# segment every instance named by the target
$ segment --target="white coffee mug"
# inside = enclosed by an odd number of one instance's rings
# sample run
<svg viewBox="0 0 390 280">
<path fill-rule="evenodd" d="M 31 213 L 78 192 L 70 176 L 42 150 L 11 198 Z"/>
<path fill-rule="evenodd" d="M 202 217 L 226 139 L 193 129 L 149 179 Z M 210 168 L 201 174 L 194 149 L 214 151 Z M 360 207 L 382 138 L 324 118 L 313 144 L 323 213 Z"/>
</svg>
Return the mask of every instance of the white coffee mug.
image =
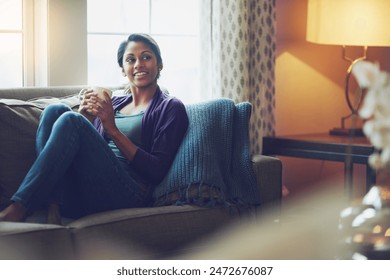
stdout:
<svg viewBox="0 0 390 280">
<path fill-rule="evenodd" d="M 97 93 L 99 98 L 105 99 L 104 91 L 105 92 L 109 95 L 110 99 L 112 96 L 112 91 L 109 89 L 102 87 L 92 87 L 93 91 Z"/>
<path fill-rule="evenodd" d="M 109 89 L 102 87 L 92 87 L 90 88 L 86 88 L 82 89 L 79 93 L 79 99 L 81 103 L 83 99 L 85 94 L 88 90 L 93 90 L 93 92 L 97 93 L 98 97 L 102 99 L 105 99 L 104 91 L 105 92 L 109 95 L 110 99 L 112 96 L 112 91 Z"/>
</svg>

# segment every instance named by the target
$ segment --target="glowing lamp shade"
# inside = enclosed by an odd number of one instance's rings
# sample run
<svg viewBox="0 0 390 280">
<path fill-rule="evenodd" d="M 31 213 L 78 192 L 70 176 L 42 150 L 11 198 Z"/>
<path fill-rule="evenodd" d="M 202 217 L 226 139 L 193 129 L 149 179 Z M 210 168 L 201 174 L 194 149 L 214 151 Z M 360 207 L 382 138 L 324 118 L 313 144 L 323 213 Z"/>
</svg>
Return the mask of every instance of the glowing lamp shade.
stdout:
<svg viewBox="0 0 390 280">
<path fill-rule="evenodd" d="M 390 46 L 390 0 L 308 0 L 306 40 L 313 43 L 331 45 L 339 45 L 343 46 L 343 58 L 351 63 L 347 71 L 345 87 L 345 95 L 347 103 L 351 113 L 341 119 L 341 127 L 330 130 L 330 135 L 363 135 L 361 127 L 356 127 L 356 117 L 358 117 L 358 111 L 363 99 L 363 94 L 357 95 L 355 93 L 354 101 L 350 98 L 349 82 L 352 68 L 358 61 L 366 59 L 366 55 L 368 46 L 375 46 L 379 47 Z M 363 56 L 353 59 L 346 55 L 346 46 L 359 46 L 363 47 Z M 348 128 L 345 121 L 352 120 L 351 124 Z"/>
<path fill-rule="evenodd" d="M 308 10 L 306 40 L 310 42 L 321 44 L 357 46 L 390 46 L 390 0 L 308 0 Z"/>
</svg>

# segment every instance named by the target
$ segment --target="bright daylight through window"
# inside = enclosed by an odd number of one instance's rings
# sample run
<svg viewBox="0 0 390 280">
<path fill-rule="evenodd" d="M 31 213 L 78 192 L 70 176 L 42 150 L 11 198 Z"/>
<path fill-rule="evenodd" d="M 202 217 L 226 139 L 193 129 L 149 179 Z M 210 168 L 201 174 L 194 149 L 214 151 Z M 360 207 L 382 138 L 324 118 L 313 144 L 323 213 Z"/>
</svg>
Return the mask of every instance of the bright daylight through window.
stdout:
<svg viewBox="0 0 390 280">
<path fill-rule="evenodd" d="M 116 61 L 116 53 L 119 45 L 130 33 L 149 33 L 157 42 L 161 49 L 164 66 L 158 83 L 172 94 L 189 103 L 199 101 L 200 67 L 199 18 L 200 0 L 84 0 L 87 6 L 86 16 L 87 25 L 79 28 L 87 28 L 88 66 L 88 80 L 78 79 L 74 84 L 86 83 L 90 85 L 119 86 L 127 82 L 123 77 Z M 56 48 L 55 42 L 49 41 L 54 38 L 48 31 L 44 17 L 53 22 L 53 17 L 60 9 L 64 9 L 62 22 L 72 22 L 72 9 L 77 9 L 81 2 L 62 0 L 46 0 L 39 1 L 21 0 L 0 0 L 0 87 L 40 86 L 55 85 L 72 85 L 72 75 L 68 75 L 61 78 L 62 73 L 57 73 L 57 68 L 48 64 L 57 53 L 46 53 L 42 46 L 52 50 Z M 71 23 L 68 29 L 62 25 L 52 29 L 55 35 L 56 29 L 68 31 L 72 27 Z M 81 53 L 84 45 L 79 45 Z M 84 67 L 80 61 L 80 70 Z M 81 31 L 77 34 L 86 34 Z"/>
<path fill-rule="evenodd" d="M 0 87 L 15 87 L 23 85 L 23 28 L 22 16 L 23 12 L 22 5 L 22 0 L 0 0 L 0 75 Z"/>
<path fill-rule="evenodd" d="M 187 102 L 197 101 L 199 89 L 199 0 L 109 0 L 88 0 L 88 83 L 92 85 L 118 85 L 126 83 L 116 62 L 116 52 L 120 42 L 126 39 L 129 34 L 142 32 L 151 34 L 161 48 L 164 66 L 159 82 L 160 85 L 168 89 L 171 94 L 176 96 Z"/>
</svg>

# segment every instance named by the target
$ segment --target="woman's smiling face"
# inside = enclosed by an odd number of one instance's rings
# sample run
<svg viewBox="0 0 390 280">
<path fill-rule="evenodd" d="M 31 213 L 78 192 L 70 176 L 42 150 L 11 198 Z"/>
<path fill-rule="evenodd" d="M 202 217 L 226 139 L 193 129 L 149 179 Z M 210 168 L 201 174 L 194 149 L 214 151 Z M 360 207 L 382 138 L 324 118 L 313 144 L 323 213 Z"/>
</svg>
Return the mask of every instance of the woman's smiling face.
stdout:
<svg viewBox="0 0 390 280">
<path fill-rule="evenodd" d="M 157 84 L 157 80 L 161 65 L 158 65 L 156 56 L 153 52 L 147 45 L 142 42 L 132 41 L 128 43 L 123 56 L 123 66 L 122 71 L 128 78 L 132 86 L 140 88 L 145 88 Z"/>
</svg>

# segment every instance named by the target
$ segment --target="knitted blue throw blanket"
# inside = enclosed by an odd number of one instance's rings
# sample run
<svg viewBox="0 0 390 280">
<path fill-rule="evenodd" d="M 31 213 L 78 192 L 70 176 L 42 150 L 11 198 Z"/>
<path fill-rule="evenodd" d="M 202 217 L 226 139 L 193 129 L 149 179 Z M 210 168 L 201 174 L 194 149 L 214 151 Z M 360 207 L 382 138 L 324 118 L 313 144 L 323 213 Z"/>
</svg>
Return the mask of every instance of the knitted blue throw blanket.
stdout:
<svg viewBox="0 0 390 280">
<path fill-rule="evenodd" d="M 223 202 L 228 203 L 237 203 L 249 205 L 259 204 L 259 195 L 257 188 L 256 179 L 252 167 L 249 149 L 249 120 L 251 113 L 251 104 L 247 102 L 236 104 L 231 99 L 217 99 L 200 103 L 186 105 L 189 121 L 189 127 L 186 135 L 178 151 L 175 159 L 166 177 L 154 190 L 154 198 L 160 198 L 173 192 L 181 193 L 178 203 L 187 203 L 191 202 L 186 194 L 190 186 L 196 185 L 200 186 L 205 185 L 218 189 L 223 195 Z"/>
</svg>

